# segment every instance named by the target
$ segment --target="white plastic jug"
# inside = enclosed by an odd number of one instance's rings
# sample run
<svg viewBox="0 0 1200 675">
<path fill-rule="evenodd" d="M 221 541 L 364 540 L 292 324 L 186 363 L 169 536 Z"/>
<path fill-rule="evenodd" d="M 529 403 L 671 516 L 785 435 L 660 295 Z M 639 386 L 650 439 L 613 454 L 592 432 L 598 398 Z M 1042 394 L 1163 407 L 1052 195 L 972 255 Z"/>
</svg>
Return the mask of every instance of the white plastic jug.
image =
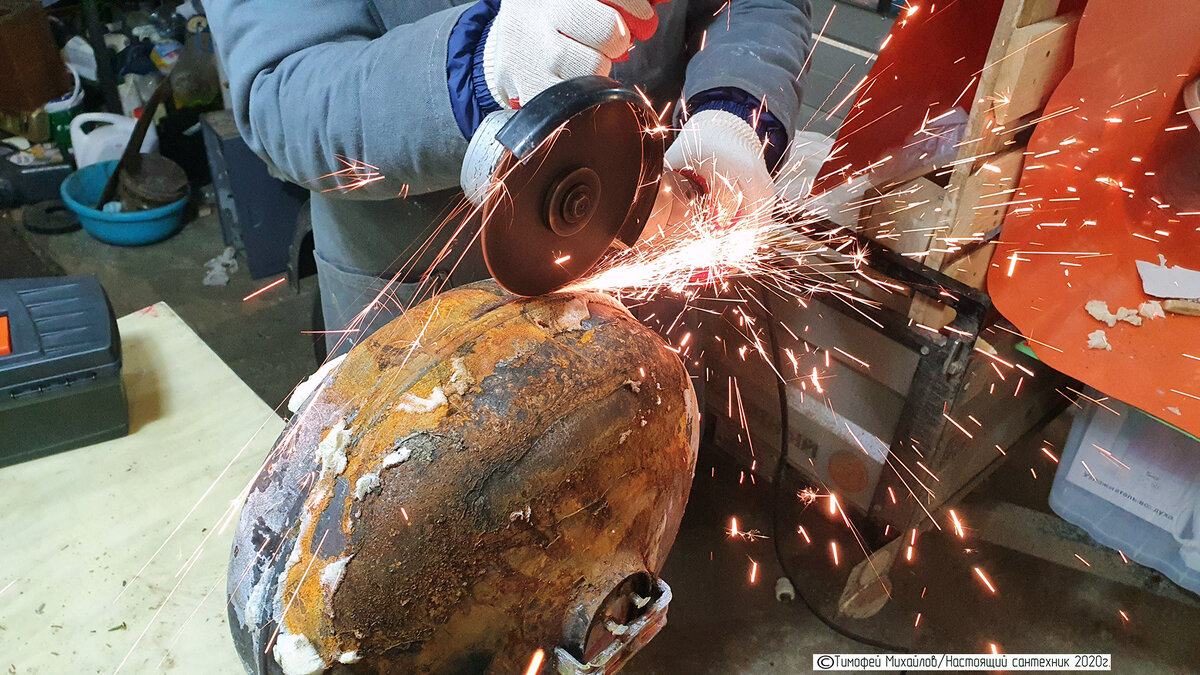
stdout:
<svg viewBox="0 0 1200 675">
<path fill-rule="evenodd" d="M 70 127 L 71 140 L 78 168 L 105 161 L 119 159 L 124 151 L 137 120 L 132 118 L 110 113 L 85 113 L 79 115 L 72 120 Z M 141 153 L 152 153 L 158 150 L 158 139 L 154 126 L 150 125 L 141 147 Z M 84 132 L 83 126 L 89 123 L 98 123 L 90 132 Z"/>
</svg>

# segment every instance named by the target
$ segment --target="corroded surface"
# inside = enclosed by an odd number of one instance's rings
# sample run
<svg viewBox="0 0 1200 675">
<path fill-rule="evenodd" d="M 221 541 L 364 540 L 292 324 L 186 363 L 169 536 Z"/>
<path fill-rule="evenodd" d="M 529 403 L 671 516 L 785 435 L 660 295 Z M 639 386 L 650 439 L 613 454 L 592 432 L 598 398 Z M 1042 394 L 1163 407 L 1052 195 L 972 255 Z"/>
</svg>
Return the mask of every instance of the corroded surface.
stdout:
<svg viewBox="0 0 1200 675">
<path fill-rule="evenodd" d="M 413 309 L 357 346 L 285 430 L 244 507 L 230 567 L 231 622 L 242 658 L 252 672 L 282 672 L 272 655 L 275 633 L 305 636 L 326 664 L 360 659 L 346 667 L 355 672 L 520 672 L 533 650 L 563 646 L 579 652 L 599 603 L 625 578 L 643 571 L 656 576 L 675 537 L 694 469 L 697 419 L 694 398 L 684 369 L 668 346 L 609 297 L 564 294 L 533 299 L 515 299 L 488 282 L 450 291 Z M 344 426 L 346 469 L 323 468 L 316 454 L 320 441 Z M 350 556 L 340 580 L 329 566 Z"/>
</svg>

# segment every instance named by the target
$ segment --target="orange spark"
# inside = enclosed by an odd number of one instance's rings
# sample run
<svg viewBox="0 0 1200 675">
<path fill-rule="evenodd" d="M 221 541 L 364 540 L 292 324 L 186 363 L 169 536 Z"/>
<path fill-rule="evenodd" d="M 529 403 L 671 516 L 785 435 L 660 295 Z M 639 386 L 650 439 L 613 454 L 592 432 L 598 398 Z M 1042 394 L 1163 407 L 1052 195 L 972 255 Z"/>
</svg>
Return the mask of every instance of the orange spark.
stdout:
<svg viewBox="0 0 1200 675">
<path fill-rule="evenodd" d="M 976 566 L 973 569 L 974 573 L 993 595 L 997 593 L 996 589 L 990 580 L 980 567 Z"/>
<path fill-rule="evenodd" d="M 243 298 L 243 303 L 285 282 L 287 277 L 281 277 L 275 281 L 251 293 Z"/>
<path fill-rule="evenodd" d="M 529 664 L 525 672 L 525 675 L 537 675 L 540 671 L 545 655 L 544 649 L 538 649 L 533 654 Z"/>
<path fill-rule="evenodd" d="M 954 529 L 956 533 L 961 539 L 965 539 L 965 533 L 961 522 L 957 514 L 954 509 L 949 509 L 949 513 L 953 522 Z"/>
</svg>

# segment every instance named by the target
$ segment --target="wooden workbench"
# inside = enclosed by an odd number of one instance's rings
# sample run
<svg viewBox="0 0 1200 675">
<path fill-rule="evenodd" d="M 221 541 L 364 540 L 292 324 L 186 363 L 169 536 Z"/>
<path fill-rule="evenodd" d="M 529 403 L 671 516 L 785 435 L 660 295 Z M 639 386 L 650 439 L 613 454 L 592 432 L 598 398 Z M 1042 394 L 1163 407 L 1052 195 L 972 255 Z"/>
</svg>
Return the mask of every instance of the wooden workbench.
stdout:
<svg viewBox="0 0 1200 675">
<path fill-rule="evenodd" d="M 129 401 L 131 434 L 124 438 L 0 469 L 0 672 L 9 673 L 235 673 L 243 672 L 229 635 L 225 609 L 226 570 L 233 527 L 223 528 L 241 506 L 242 493 L 284 424 L 165 303 L 161 303 L 119 319 L 124 356 L 123 374 Z"/>
</svg>

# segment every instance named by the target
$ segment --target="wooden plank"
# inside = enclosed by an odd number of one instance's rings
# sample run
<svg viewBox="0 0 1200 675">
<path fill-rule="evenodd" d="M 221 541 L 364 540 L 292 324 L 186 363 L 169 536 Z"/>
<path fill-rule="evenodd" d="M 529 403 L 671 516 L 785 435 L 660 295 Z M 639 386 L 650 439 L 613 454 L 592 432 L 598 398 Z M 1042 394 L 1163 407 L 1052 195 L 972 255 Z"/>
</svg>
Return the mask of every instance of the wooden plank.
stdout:
<svg viewBox="0 0 1200 675">
<path fill-rule="evenodd" d="M 1000 225 L 1017 191 L 1024 162 L 1024 148 L 1018 148 L 987 159 L 981 164 L 979 169 L 962 183 L 958 215 L 949 236 L 975 238 L 985 235 Z M 965 242 L 951 240 L 947 243 L 960 244 Z"/>
<path fill-rule="evenodd" d="M 976 172 L 965 177 L 959 188 L 957 203 L 958 213 L 949 230 L 934 247 L 962 246 L 985 236 L 1000 225 L 1017 190 L 1024 161 L 1023 149 L 1016 149 L 982 160 Z M 942 272 L 973 287 L 983 289 L 994 245 L 988 245 L 961 257 L 953 258 L 943 263 Z M 954 319 L 954 312 L 940 303 L 922 296 L 914 299 L 909 315 L 916 322 L 939 329 Z"/>
<path fill-rule="evenodd" d="M 1016 25 L 1020 27 L 1026 26 L 1053 18 L 1058 12 L 1060 4 L 1060 0 L 1026 0 L 1018 15 Z"/>
<path fill-rule="evenodd" d="M 1075 35 L 1078 27 L 1079 15 L 1073 14 L 1052 19 L 1016 29 L 1013 34 L 1008 57 L 998 64 L 998 74 L 994 85 L 995 105 L 992 112 L 997 124 L 1005 125 L 1026 115 L 1044 108 L 1054 90 L 1069 69 L 1072 61 Z"/>
<path fill-rule="evenodd" d="M 867 234 L 884 246 L 900 254 L 913 254 L 928 251 L 935 237 L 937 228 L 946 226 L 939 223 L 939 214 L 944 208 L 946 189 L 923 177 L 902 184 L 883 195 L 876 201 L 865 207 L 860 215 L 859 231 Z"/>
<path fill-rule="evenodd" d="M 975 98 L 949 180 L 945 208 L 941 215 L 948 232 L 958 219 L 960 193 L 957 189 L 975 170 L 976 158 L 985 159 L 998 151 L 1007 139 L 992 132 L 996 125 L 991 110 L 992 103 L 991 98 L 996 90 L 996 81 L 1000 74 L 999 64 L 1010 54 L 1010 44 L 1017 27 L 1018 18 L 1025 9 L 1025 5 L 1035 0 L 1005 0 L 992 39 L 984 66 L 980 72 Z M 924 262 L 933 269 L 942 269 L 943 255 L 939 252 L 931 252 Z"/>
<path fill-rule="evenodd" d="M 129 673 L 235 673 L 243 670 L 230 641 L 225 604 L 226 569 L 234 530 L 217 526 L 230 506 L 241 506 L 241 491 L 256 473 L 284 423 L 203 342 L 167 305 L 161 303 L 119 319 L 124 358 L 123 373 L 130 409 L 130 436 L 0 469 L 0 540 L 9 544 L 0 548 L 0 624 L 7 627 L 5 657 L 10 672 L 47 673 L 114 672 L 122 662 Z"/>
</svg>

